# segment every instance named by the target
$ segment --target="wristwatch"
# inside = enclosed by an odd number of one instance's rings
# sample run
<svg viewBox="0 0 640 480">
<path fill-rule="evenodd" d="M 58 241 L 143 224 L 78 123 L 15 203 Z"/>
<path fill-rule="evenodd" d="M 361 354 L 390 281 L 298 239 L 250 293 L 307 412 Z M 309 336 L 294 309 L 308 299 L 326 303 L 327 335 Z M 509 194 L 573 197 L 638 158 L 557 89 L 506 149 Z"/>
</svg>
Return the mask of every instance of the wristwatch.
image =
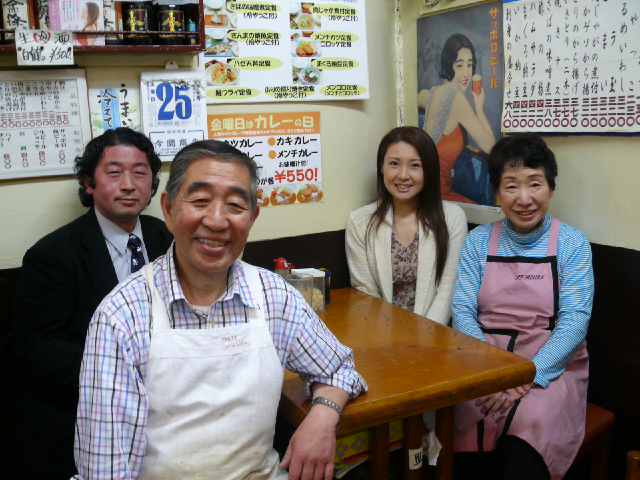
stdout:
<svg viewBox="0 0 640 480">
<path fill-rule="evenodd" d="M 325 397 L 320 396 L 316 396 L 312 399 L 311 404 L 312 406 L 319 405 L 323 405 L 334 410 L 340 415 L 342 412 L 342 407 L 335 402 Z"/>
</svg>

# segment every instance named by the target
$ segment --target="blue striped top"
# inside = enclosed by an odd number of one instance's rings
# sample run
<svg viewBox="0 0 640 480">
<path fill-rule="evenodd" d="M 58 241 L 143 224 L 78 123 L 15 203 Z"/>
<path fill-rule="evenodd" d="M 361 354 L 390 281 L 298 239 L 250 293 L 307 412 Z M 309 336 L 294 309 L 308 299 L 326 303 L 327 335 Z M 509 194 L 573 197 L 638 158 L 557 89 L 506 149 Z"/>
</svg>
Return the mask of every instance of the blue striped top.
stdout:
<svg viewBox="0 0 640 480">
<path fill-rule="evenodd" d="M 585 339 L 591 314 L 594 289 L 594 283 L 590 245 L 585 234 L 562 222 L 558 235 L 559 309 L 556 326 L 548 340 L 533 359 L 536 369 L 535 383 L 544 388 L 562 374 L 573 353 Z M 453 327 L 467 335 L 483 340 L 484 336 L 477 321 L 478 313 L 477 301 L 485 268 L 492 225 L 481 225 L 469 233 L 460 254 L 457 283 L 454 289 L 452 304 Z M 508 220 L 502 220 L 503 225 L 498 244 L 498 256 L 546 257 L 551 227 L 551 215 L 546 215 L 542 225 L 537 229 L 526 234 L 517 233 L 512 229 Z"/>
</svg>

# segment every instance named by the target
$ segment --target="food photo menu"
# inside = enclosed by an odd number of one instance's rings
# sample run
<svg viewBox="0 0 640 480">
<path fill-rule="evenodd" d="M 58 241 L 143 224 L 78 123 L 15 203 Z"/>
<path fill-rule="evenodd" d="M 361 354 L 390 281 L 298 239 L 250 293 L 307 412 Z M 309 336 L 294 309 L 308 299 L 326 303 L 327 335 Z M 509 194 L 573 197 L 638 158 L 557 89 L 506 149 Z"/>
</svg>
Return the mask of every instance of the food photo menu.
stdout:
<svg viewBox="0 0 640 480">
<path fill-rule="evenodd" d="M 208 138 L 227 142 L 247 155 L 256 162 L 258 169 L 257 201 L 260 208 L 321 202 L 324 197 L 322 181 L 322 162 L 319 112 L 282 112 L 278 113 L 260 112 L 262 113 L 208 114 Z"/>
<path fill-rule="evenodd" d="M 207 75 L 207 103 L 238 103 L 364 99 L 369 97 L 364 0 L 330 1 L 270 0 L 205 0 L 205 35 L 206 49 L 201 60 Z"/>
</svg>

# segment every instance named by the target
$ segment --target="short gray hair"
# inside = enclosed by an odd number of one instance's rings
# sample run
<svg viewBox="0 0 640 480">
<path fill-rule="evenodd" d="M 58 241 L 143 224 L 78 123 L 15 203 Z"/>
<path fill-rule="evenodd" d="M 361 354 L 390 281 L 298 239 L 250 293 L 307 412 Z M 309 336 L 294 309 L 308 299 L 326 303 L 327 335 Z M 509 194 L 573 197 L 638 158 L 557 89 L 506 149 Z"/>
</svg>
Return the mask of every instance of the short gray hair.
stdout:
<svg viewBox="0 0 640 480">
<path fill-rule="evenodd" d="M 254 212 L 257 208 L 257 185 L 258 181 L 257 168 L 255 161 L 234 147 L 225 142 L 213 140 L 205 140 L 192 143 L 178 152 L 171 164 L 169 178 L 165 187 L 170 203 L 173 202 L 183 184 L 186 173 L 190 165 L 197 160 L 206 159 L 223 162 L 234 163 L 244 166 L 248 170 L 250 177 L 250 197 L 251 207 Z"/>
</svg>

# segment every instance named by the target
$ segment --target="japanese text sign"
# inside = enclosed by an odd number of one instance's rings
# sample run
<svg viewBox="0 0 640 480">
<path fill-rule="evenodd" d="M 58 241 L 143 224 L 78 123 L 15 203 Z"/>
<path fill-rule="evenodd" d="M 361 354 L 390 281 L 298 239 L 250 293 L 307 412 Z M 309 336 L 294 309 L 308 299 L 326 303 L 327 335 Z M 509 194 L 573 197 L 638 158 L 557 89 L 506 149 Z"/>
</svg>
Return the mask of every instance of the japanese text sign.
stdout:
<svg viewBox="0 0 640 480">
<path fill-rule="evenodd" d="M 95 137 L 110 129 L 121 127 L 128 127 L 138 131 L 142 129 L 140 118 L 140 100 L 139 83 L 136 78 L 135 83 L 127 81 L 111 82 L 97 82 L 89 90 L 89 103 L 91 114 L 91 123 L 92 133 Z"/>
<path fill-rule="evenodd" d="M 320 112 L 287 112 L 281 113 L 225 114 L 208 116 L 209 138 L 227 142 L 252 158 L 258 166 L 258 203 L 260 207 L 316 202 L 323 199 L 321 168 Z"/>
<path fill-rule="evenodd" d="M 14 178 L 69 174 L 73 172 L 74 158 L 82 153 L 85 145 L 91 138 L 86 84 L 84 70 L 68 70 L 0 72 L 0 152 L 2 159 L 0 166 L 0 178 Z"/>
<path fill-rule="evenodd" d="M 156 151 L 163 161 L 171 161 L 177 152 L 188 144 L 205 139 L 207 131 L 205 88 L 206 83 L 202 72 L 194 71 L 175 71 L 146 72 L 142 73 L 140 90 L 144 131 L 153 143 Z"/>
<path fill-rule="evenodd" d="M 292 0 L 240 1 L 231 0 L 223 7 L 216 9 L 208 7 L 205 12 L 205 28 L 206 48 L 202 61 L 207 77 L 208 86 L 207 95 L 209 103 L 240 103 L 364 99 L 369 97 L 365 11 L 365 0 Z"/>
<path fill-rule="evenodd" d="M 45 30 L 29 29 L 17 29 L 15 35 L 17 64 L 21 66 L 40 66 L 63 65 L 74 65 L 73 44 L 73 38 L 71 32 L 57 32 Z"/>
<path fill-rule="evenodd" d="M 640 2 L 624 0 L 583 0 L 579 2 L 564 0 L 505 0 L 503 14 L 505 74 L 504 103 L 502 118 L 502 130 L 506 132 L 549 131 L 580 132 L 640 132 Z"/>
</svg>

